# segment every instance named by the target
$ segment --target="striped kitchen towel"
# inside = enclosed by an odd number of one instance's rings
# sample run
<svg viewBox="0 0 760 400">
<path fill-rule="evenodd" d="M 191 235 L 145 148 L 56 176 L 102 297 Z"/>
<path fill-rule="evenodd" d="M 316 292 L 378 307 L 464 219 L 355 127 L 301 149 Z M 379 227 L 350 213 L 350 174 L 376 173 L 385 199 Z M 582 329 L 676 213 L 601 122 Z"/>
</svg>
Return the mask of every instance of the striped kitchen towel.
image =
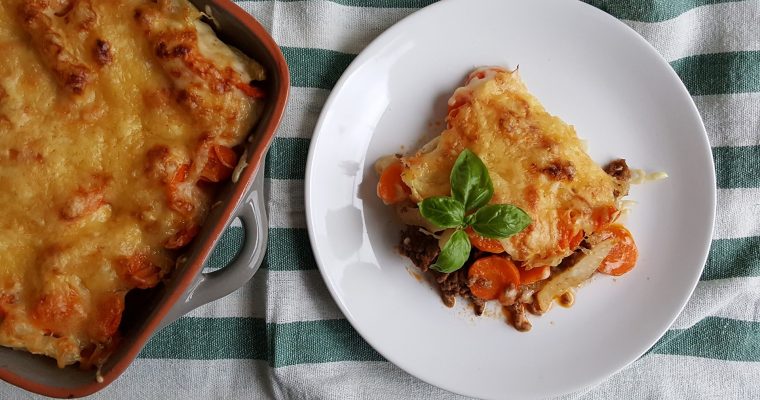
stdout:
<svg viewBox="0 0 760 400">
<path fill-rule="evenodd" d="M 105 399 L 163 398 L 330 399 L 437 399 L 460 398 L 416 379 L 386 361 L 356 333 L 333 302 L 317 270 L 305 228 L 303 180 L 308 147 L 316 120 L 333 85 L 355 55 L 380 33 L 404 17 L 429 4 L 432 0 L 363 0 L 279 1 L 246 1 L 238 3 L 262 22 L 281 46 L 290 66 L 293 86 L 286 115 L 266 161 L 266 188 L 270 221 L 270 244 L 264 264 L 253 280 L 232 295 L 202 307 L 156 334 L 130 369 L 120 379 L 95 397 Z M 622 20 L 654 45 L 682 78 L 702 114 L 714 152 L 718 189 L 717 222 L 709 258 L 700 282 L 685 310 L 668 332 L 647 354 L 603 383 L 563 397 L 571 399 L 642 398 L 760 398 L 760 21 L 760 1 L 694 0 L 592 0 L 588 2 Z M 243 240 L 240 228 L 231 227 L 211 260 L 212 268 L 230 259 Z M 0 384 L 0 399 L 34 397 L 5 383 Z"/>
</svg>

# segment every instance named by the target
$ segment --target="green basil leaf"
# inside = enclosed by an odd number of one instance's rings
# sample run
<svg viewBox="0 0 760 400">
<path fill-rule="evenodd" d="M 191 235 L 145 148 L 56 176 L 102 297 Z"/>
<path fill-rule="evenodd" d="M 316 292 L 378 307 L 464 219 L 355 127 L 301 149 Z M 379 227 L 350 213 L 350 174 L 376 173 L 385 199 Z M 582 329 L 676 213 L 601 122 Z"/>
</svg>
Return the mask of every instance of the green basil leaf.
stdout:
<svg viewBox="0 0 760 400">
<path fill-rule="evenodd" d="M 449 197 L 438 196 L 425 199 L 419 203 L 419 209 L 422 216 L 435 225 L 442 228 L 452 228 L 462 226 L 464 217 L 464 206 L 458 201 Z"/>
<path fill-rule="evenodd" d="M 449 239 L 443 247 L 436 261 L 430 268 L 443 273 L 451 273 L 461 268 L 468 259 L 470 254 L 471 246 L 468 235 L 463 230 L 457 230 Z"/>
<path fill-rule="evenodd" d="M 472 226 L 473 230 L 482 236 L 490 238 L 502 239 L 513 235 L 525 229 L 532 221 L 531 217 L 523 210 L 513 205 L 505 204 L 489 205 L 478 210 L 474 215 Z"/>
<path fill-rule="evenodd" d="M 467 226 L 471 226 L 474 221 L 474 214 L 469 214 L 464 217 L 464 225 Z"/>
<path fill-rule="evenodd" d="M 469 211 L 486 205 L 493 195 L 493 185 L 486 167 L 480 158 L 467 148 L 460 153 L 451 171 L 450 180 L 452 197 L 460 202 L 465 206 L 465 210 Z"/>
</svg>

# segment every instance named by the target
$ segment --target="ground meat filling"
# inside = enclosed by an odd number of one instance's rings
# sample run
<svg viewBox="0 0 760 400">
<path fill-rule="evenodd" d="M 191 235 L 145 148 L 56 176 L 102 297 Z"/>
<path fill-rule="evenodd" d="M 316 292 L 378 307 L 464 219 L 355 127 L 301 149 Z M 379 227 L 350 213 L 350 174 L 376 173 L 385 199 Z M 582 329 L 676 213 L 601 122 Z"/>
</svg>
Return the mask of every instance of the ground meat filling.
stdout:
<svg viewBox="0 0 760 400">
<path fill-rule="evenodd" d="M 631 172 L 624 159 L 618 159 L 610 162 L 604 169 L 606 173 L 615 179 L 617 184 L 614 190 L 613 195 L 617 198 L 627 195 L 629 190 L 631 177 Z"/>
<path fill-rule="evenodd" d="M 462 268 L 451 273 L 443 273 L 430 268 L 436 260 L 440 252 L 438 238 L 428 233 L 422 227 L 409 225 L 401 232 L 400 253 L 412 260 L 416 267 L 427 273 L 439 290 L 442 301 L 447 307 L 454 307 L 458 295 L 472 303 L 474 313 L 479 316 L 485 312 L 486 301 L 473 295 L 469 287 L 477 282 L 468 277 L 470 267 L 478 259 L 493 255 L 473 248 L 468 259 Z M 544 285 L 543 281 L 517 287 L 511 283 L 498 299 L 508 321 L 517 331 L 526 332 L 533 328 L 526 314 L 541 315 L 541 311 L 536 305 L 534 298 L 535 293 Z M 584 253 L 584 249 L 590 249 L 596 237 L 583 239 L 576 251 L 564 259 L 559 265 L 552 267 L 552 273 L 555 274 L 575 264 Z M 631 174 L 623 160 L 617 160 L 606 169 L 609 174 L 627 185 Z M 620 173 L 620 178 L 614 175 Z"/>
<path fill-rule="evenodd" d="M 448 307 L 453 307 L 456 302 L 456 296 L 458 295 L 470 300 L 476 315 L 482 315 L 485 309 L 485 301 L 472 295 L 469 288 L 468 272 L 471 262 L 468 262 L 464 267 L 454 272 L 447 274 L 431 270 L 440 291 L 443 303 Z"/>
<path fill-rule="evenodd" d="M 570 162 L 557 160 L 552 162 L 547 166 L 540 171 L 551 179 L 557 181 L 573 181 L 575 174 L 575 168 Z"/>
<path fill-rule="evenodd" d="M 401 241 L 399 246 L 399 250 L 402 255 L 407 257 L 423 272 L 428 270 L 429 266 L 433 264 L 440 251 L 438 240 L 434 237 L 422 232 L 421 228 L 417 226 L 407 226 L 405 230 L 401 232 Z"/>
<path fill-rule="evenodd" d="M 470 300 L 477 315 L 482 315 L 485 308 L 485 301 L 472 295 L 468 285 L 468 275 L 469 266 L 481 253 L 475 250 L 464 267 L 452 273 L 442 273 L 428 268 L 435 262 L 440 250 L 437 238 L 423 232 L 419 226 L 407 226 L 401 234 L 401 241 L 398 249 L 402 255 L 408 257 L 421 271 L 431 273 L 438 287 L 443 303 L 448 307 L 454 307 L 457 295 Z"/>
<path fill-rule="evenodd" d="M 507 307 L 510 317 L 512 325 L 520 332 L 526 332 L 531 330 L 532 326 L 527 317 L 525 313 L 525 308 L 523 304 L 524 303 L 516 302 L 515 303 Z"/>
<path fill-rule="evenodd" d="M 466 297 L 469 295 L 469 290 L 467 286 L 467 277 L 462 268 L 452 273 L 447 274 L 434 271 L 433 275 L 441 293 L 441 297 L 444 303 L 448 307 L 453 307 L 455 304 L 457 294 Z"/>
</svg>

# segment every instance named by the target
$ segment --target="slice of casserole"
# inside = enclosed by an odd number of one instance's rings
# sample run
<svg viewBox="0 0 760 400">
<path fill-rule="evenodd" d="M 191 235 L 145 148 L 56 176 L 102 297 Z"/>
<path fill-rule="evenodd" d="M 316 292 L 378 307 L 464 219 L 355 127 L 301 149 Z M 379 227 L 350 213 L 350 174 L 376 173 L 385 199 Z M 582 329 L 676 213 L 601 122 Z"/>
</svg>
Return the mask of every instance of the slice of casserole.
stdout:
<svg viewBox="0 0 760 400">
<path fill-rule="evenodd" d="M 529 93 L 517 73 L 504 70 L 485 69 L 474 72 L 468 79 L 465 86 L 456 90 L 449 101 L 449 111 L 446 130 L 423 150 L 402 159 L 404 167 L 402 179 L 411 190 L 411 198 L 416 202 L 432 196 L 447 195 L 450 191 L 449 176 L 454 162 L 463 149 L 468 148 L 480 157 L 488 169 L 494 186 L 493 204 L 515 204 L 530 214 L 534 222 L 523 231 L 503 241 L 506 250 L 513 259 L 525 262 L 530 265 L 556 265 L 573 251 L 583 236 L 610 222 L 617 211 L 615 193 L 617 182 L 593 161 L 587 154 L 573 127 L 547 112 L 535 97 Z"/>
<path fill-rule="evenodd" d="M 88 0 L 9 0 L 0 2 L 0 160 L 0 291 L 0 345 L 55 357 L 59 366 L 80 362 L 83 367 L 101 364 L 115 346 L 127 291 L 153 287 L 171 272 L 181 249 L 191 241 L 203 223 L 219 184 L 230 178 L 247 135 L 260 116 L 265 95 L 256 82 L 265 79 L 261 65 L 221 42 L 202 20 L 202 14 L 185 0 L 92 1 Z"/>
<path fill-rule="evenodd" d="M 619 199 L 628 192 L 629 170 L 623 159 L 612 162 L 606 170 L 597 165 L 586 152 L 573 127 L 547 112 L 535 97 L 529 93 L 517 72 L 498 68 L 481 68 L 470 74 L 463 87 L 458 88 L 450 99 L 446 130 L 412 155 L 385 157 L 375 165 L 382 178 L 377 193 L 387 203 L 394 203 L 402 219 L 409 227 L 402 233 L 401 252 L 409 257 L 423 270 L 433 269 L 447 238 L 446 232 L 421 216 L 418 207 L 423 200 L 452 194 L 453 168 L 465 149 L 477 156 L 487 170 L 494 190 L 489 205 L 509 204 L 518 207 L 530 216 L 531 222 L 523 231 L 501 239 L 483 237 L 469 228 L 467 232 L 473 247 L 468 260 L 461 269 L 444 273 L 433 271 L 445 303 L 451 307 L 457 294 L 473 298 L 478 313 L 482 312 L 484 301 L 499 298 L 505 306 L 532 303 L 533 295 L 554 276 L 559 276 L 595 244 L 613 238 L 631 237 L 627 230 L 611 232 L 610 226 L 619 214 Z M 505 289 L 478 297 L 471 289 L 479 284 L 492 284 L 473 272 L 473 266 L 484 257 L 493 257 L 480 265 L 498 275 L 498 280 L 513 283 Z M 610 257 L 623 250 L 615 248 Z"/>
</svg>

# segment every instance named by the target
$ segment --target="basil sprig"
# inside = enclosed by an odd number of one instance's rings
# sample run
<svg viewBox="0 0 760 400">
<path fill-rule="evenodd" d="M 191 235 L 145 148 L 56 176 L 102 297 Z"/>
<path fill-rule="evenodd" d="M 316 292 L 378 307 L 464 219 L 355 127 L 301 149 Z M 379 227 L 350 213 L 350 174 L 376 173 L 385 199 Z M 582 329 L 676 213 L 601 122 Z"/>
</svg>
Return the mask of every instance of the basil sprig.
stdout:
<svg viewBox="0 0 760 400">
<path fill-rule="evenodd" d="M 520 208 L 513 205 L 505 204 L 488 205 L 481 208 L 473 214 L 471 225 L 473 229 L 480 235 L 489 238 L 499 239 L 506 238 L 521 231 L 525 228 L 532 222 L 530 216 Z"/>
<path fill-rule="evenodd" d="M 425 199 L 420 204 L 420 212 L 422 216 L 439 227 L 444 228 L 455 228 L 461 225 L 465 216 L 465 208 L 461 202 L 450 197 L 440 196 L 436 196 Z"/>
<path fill-rule="evenodd" d="M 471 211 L 486 205 L 493 195 L 493 185 L 486 167 L 479 157 L 466 148 L 458 157 L 453 166 L 450 177 L 450 182 L 452 198 L 462 203 L 466 211 Z"/>
<path fill-rule="evenodd" d="M 463 230 L 470 225 L 474 231 L 483 237 L 499 239 L 507 238 L 525 229 L 532 221 L 529 215 L 517 206 L 506 204 L 488 204 L 493 195 L 494 189 L 487 168 L 479 157 L 466 148 L 458 157 L 453 166 L 450 177 L 451 189 L 451 196 L 437 196 L 428 198 L 419 203 L 419 209 L 422 216 L 433 224 L 442 228 L 455 228 L 454 232 L 443 246 L 437 259 L 431 268 L 444 273 L 454 272 L 462 267 L 469 257 L 471 246 L 468 236 Z"/>
<path fill-rule="evenodd" d="M 471 246 L 468 235 L 458 228 L 444 245 L 436 261 L 430 268 L 446 273 L 456 271 L 462 267 L 469 257 Z"/>
</svg>

